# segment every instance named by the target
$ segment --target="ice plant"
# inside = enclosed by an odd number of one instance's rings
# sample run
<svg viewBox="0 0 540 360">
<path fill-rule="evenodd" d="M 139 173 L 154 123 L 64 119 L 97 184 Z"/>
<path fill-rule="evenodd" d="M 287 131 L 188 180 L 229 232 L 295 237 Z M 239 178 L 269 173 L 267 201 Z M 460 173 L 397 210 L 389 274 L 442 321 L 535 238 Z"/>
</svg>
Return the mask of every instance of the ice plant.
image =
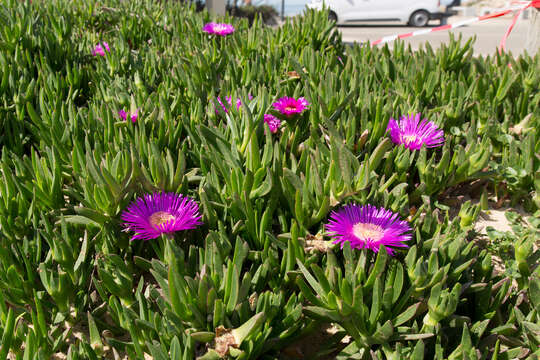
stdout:
<svg viewBox="0 0 540 360">
<path fill-rule="evenodd" d="M 105 52 L 109 52 L 110 50 L 109 46 L 107 42 L 103 42 L 102 44 L 97 44 L 92 52 L 92 55 L 95 56 L 99 55 L 100 56 L 105 56 Z"/>
<path fill-rule="evenodd" d="M 230 34 L 234 32 L 236 30 L 235 29 L 232 25 L 224 23 L 215 23 L 211 22 L 204 25 L 202 30 L 207 33 L 221 36 L 225 36 Z"/>
<path fill-rule="evenodd" d="M 412 230 L 407 221 L 401 220 L 398 214 L 383 208 L 378 208 L 372 205 L 364 205 L 350 204 L 338 211 L 331 214 L 331 218 L 327 228 L 328 232 L 334 239 L 334 244 L 341 244 L 342 248 L 346 242 L 349 242 L 352 248 L 360 249 L 367 248 L 377 253 L 381 245 L 385 246 L 389 254 L 393 256 L 394 250 L 390 247 L 408 247 L 404 242 L 411 239 L 411 235 L 406 233 Z"/>
<path fill-rule="evenodd" d="M 138 109 L 136 109 L 134 113 L 130 114 L 125 111 L 125 110 L 122 109 L 118 111 L 118 114 L 122 120 L 126 121 L 128 117 L 128 115 L 133 123 L 134 123 L 137 121 L 138 115 Z"/>
<path fill-rule="evenodd" d="M 198 204 L 192 199 L 183 195 L 174 193 L 155 193 L 153 194 L 147 194 L 143 197 L 137 199 L 129 205 L 127 209 L 122 213 L 121 218 L 124 222 L 124 226 L 127 231 L 134 231 L 135 233 L 131 240 L 141 239 L 146 240 L 154 239 L 158 237 L 162 234 L 172 233 L 178 231 L 192 229 L 201 224 Z"/>
<path fill-rule="evenodd" d="M 281 124 L 281 120 L 270 114 L 264 114 L 264 122 L 269 125 L 268 126 L 271 132 L 271 133 L 275 133 L 278 131 Z"/>
<path fill-rule="evenodd" d="M 413 150 L 419 150 L 424 145 L 429 148 L 441 146 L 444 142 L 444 134 L 443 130 L 439 129 L 436 124 L 426 119 L 420 120 L 421 115 L 419 114 L 411 114 L 407 116 L 402 116 L 399 122 L 392 118 L 390 120 L 388 124 L 387 130 L 390 134 L 392 141 L 396 144 L 402 144 L 407 148 Z"/>
<path fill-rule="evenodd" d="M 300 114 L 310 105 L 305 98 L 301 97 L 299 99 L 295 99 L 291 97 L 282 97 L 272 104 L 275 110 L 279 111 L 280 113 L 289 117 L 295 114 Z"/>
<path fill-rule="evenodd" d="M 264 312 L 259 312 L 238 328 L 230 330 L 221 325 L 215 329 L 215 337 L 214 341 L 215 345 L 215 349 L 212 349 L 208 352 L 217 354 L 219 358 L 223 358 L 227 356 L 231 350 L 239 347 L 246 338 L 250 335 L 256 334 L 264 323 L 266 317 Z"/>
</svg>

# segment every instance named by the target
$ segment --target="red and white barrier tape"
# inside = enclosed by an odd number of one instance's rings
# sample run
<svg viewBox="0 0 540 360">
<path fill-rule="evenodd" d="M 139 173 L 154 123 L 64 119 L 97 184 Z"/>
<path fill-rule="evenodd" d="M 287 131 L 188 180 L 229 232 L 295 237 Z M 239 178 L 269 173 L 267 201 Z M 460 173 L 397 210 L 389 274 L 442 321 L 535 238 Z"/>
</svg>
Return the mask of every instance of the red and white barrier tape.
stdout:
<svg viewBox="0 0 540 360">
<path fill-rule="evenodd" d="M 531 1 L 521 1 L 515 2 L 516 6 L 493 13 L 482 16 L 469 19 L 452 24 L 444 25 L 429 29 L 425 29 L 407 33 L 388 36 L 370 43 L 376 45 L 390 42 L 399 39 L 403 39 L 423 35 L 430 33 L 454 29 L 460 27 L 473 23 L 499 17 L 506 15 L 512 12 L 518 11 L 517 12 L 510 26 L 503 37 L 500 46 L 501 51 L 505 49 L 506 41 L 518 19 L 521 13 L 527 8 L 532 7 L 540 8 L 540 0 L 535 0 Z"/>
</svg>

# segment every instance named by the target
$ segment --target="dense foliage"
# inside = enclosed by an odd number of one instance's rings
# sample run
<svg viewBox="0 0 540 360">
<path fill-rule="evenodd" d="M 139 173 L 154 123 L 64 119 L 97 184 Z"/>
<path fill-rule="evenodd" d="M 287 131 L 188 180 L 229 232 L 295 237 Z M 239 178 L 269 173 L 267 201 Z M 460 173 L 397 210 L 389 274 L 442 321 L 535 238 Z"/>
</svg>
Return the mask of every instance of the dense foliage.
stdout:
<svg viewBox="0 0 540 360">
<path fill-rule="evenodd" d="M 324 14 L 311 12 L 276 29 L 231 19 L 237 30 L 227 37 L 211 37 L 200 30 L 210 17 L 172 1 L 0 1 L 0 335 L 0 358 L 47 359 L 62 352 L 69 359 L 128 358 L 181 359 L 232 357 L 240 359 L 313 358 L 364 359 L 511 359 L 537 355 L 540 342 L 540 287 L 538 257 L 540 190 L 540 57 L 499 55 L 489 58 L 472 57 L 471 44 L 454 41 L 436 51 L 429 48 L 413 52 L 398 41 L 393 48 L 344 47 L 337 31 Z M 378 253 L 332 246 L 324 228 L 332 211 L 352 202 L 381 206 L 399 213 L 414 228 L 410 246 L 391 257 L 383 247 Z M 120 214 L 137 196 L 163 191 L 187 194 L 199 202 L 204 226 L 148 241 L 129 241 L 132 234 L 123 231 Z M 413 151 L 393 144 L 386 133 L 388 120 L 417 111 L 446 131 L 444 147 Z M 509 212 L 515 231 L 504 233 L 489 228 L 487 238 L 476 233 L 473 226 L 478 214 L 494 201 L 522 206 L 531 216 L 527 220 Z M 282 123 L 280 132 L 271 133 L 262 120 L 274 101 L 281 96 L 305 97 L 311 105 L 302 115 Z M 243 106 L 221 111 L 216 97 L 240 99 Z M 103 56 L 92 56 L 96 44 L 106 41 L 111 49 Z M 138 114 L 136 121 L 124 121 L 117 115 L 119 110 Z"/>
</svg>

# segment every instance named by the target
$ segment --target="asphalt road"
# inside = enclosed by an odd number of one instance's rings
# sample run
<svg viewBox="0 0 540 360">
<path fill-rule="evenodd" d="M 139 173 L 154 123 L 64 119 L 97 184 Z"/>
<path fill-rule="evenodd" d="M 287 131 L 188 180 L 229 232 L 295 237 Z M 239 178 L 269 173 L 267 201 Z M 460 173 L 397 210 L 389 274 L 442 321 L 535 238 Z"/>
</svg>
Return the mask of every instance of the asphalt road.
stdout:
<svg viewBox="0 0 540 360">
<path fill-rule="evenodd" d="M 442 31 L 405 39 L 406 44 L 410 44 L 413 49 L 417 49 L 428 41 L 434 49 L 438 47 L 443 43 L 447 43 L 452 32 L 455 36 L 461 34 L 465 41 L 470 38 L 476 36 L 476 40 L 474 44 L 474 49 L 475 55 L 487 55 L 494 54 L 503 36 L 511 23 L 511 18 L 499 18 L 476 23 L 448 31 Z M 372 23 L 357 23 L 359 24 L 341 25 L 338 27 L 342 34 L 344 42 L 350 43 L 354 42 L 375 41 L 385 36 L 406 33 L 421 29 L 403 25 L 388 23 L 384 24 Z M 523 53 L 528 31 L 529 20 L 520 19 L 517 23 L 508 39 L 506 49 L 511 52 L 516 56 Z M 449 24 L 466 19 L 462 17 L 453 17 L 449 19 Z M 433 22 L 432 27 L 438 26 L 438 22 Z"/>
</svg>

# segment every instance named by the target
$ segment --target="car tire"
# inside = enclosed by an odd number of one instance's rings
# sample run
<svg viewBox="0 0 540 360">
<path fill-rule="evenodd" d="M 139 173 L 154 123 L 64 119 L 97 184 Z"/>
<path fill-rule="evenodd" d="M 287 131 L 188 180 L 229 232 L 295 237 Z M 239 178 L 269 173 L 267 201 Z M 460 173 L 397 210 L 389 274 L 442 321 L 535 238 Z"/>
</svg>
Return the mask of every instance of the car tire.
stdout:
<svg viewBox="0 0 540 360">
<path fill-rule="evenodd" d="M 412 14 L 409 21 L 409 25 L 416 27 L 423 27 L 427 26 L 429 22 L 430 16 L 428 12 L 424 10 L 418 10 Z"/>
<path fill-rule="evenodd" d="M 331 21 L 333 21 L 337 23 L 338 17 L 337 19 L 337 14 L 335 12 L 331 11 L 329 11 L 328 18 Z"/>
</svg>

